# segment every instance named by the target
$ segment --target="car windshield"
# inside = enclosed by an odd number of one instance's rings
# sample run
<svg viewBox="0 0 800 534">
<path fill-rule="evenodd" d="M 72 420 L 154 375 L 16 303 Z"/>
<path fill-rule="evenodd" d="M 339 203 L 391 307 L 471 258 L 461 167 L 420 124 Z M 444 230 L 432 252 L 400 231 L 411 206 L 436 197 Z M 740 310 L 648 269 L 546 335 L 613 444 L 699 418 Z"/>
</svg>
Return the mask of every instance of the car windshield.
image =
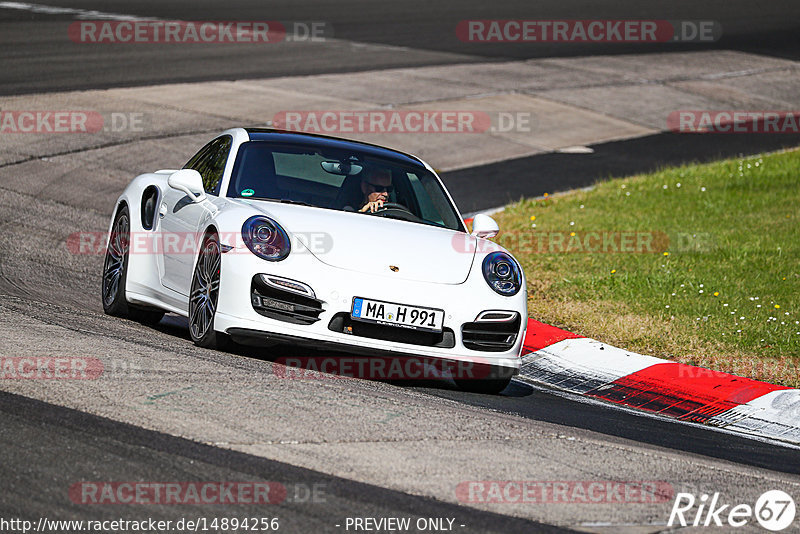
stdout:
<svg viewBox="0 0 800 534">
<path fill-rule="evenodd" d="M 380 199 L 385 204 L 371 215 L 393 218 L 456 230 L 464 230 L 461 220 L 437 178 L 423 166 L 412 166 L 388 159 L 383 159 L 350 150 L 332 150 L 309 146 L 279 145 L 263 141 L 249 141 L 239 147 L 228 190 L 227 197 L 269 200 L 308 205 L 316 207 L 369 214 L 371 210 L 367 204 L 371 200 Z"/>
</svg>

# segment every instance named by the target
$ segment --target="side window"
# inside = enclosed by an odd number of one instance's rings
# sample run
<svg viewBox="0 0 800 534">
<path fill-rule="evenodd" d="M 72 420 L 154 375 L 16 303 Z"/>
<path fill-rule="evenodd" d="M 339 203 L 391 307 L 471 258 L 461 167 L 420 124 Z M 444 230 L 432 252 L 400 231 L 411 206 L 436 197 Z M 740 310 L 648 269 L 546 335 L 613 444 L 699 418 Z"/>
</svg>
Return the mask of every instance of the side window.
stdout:
<svg viewBox="0 0 800 534">
<path fill-rule="evenodd" d="M 232 142 L 232 136 L 224 136 L 214 140 L 201 149 L 196 155 L 191 158 L 184 168 L 190 168 L 198 171 L 202 177 L 205 191 L 209 194 L 218 195 L 220 184 L 229 154 Z"/>
</svg>

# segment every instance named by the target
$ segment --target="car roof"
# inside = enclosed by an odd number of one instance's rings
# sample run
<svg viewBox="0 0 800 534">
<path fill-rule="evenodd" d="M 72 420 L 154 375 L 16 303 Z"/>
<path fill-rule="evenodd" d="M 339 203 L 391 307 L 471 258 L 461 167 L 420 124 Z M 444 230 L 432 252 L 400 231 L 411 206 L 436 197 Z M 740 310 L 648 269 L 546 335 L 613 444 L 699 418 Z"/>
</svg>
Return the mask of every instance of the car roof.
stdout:
<svg viewBox="0 0 800 534">
<path fill-rule="evenodd" d="M 423 162 L 414 156 L 395 150 L 368 143 L 323 135 L 263 128 L 245 128 L 251 141 L 269 141 L 282 143 L 299 144 L 324 149 L 355 150 L 368 155 L 376 157 L 397 160 L 416 166 L 424 166 Z"/>
</svg>

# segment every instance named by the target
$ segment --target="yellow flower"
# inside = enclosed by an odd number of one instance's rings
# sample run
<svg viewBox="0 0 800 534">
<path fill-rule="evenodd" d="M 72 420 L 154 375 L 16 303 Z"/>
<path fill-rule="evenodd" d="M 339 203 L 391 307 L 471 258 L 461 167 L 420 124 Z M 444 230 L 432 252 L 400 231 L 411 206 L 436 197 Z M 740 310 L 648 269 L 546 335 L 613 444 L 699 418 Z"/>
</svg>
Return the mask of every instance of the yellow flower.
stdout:
<svg viewBox="0 0 800 534">
<path fill-rule="evenodd" d="M 777 309 L 781 308 L 780 307 L 780 306 L 781 305 L 775 304 L 774 308 Z"/>
<path fill-rule="evenodd" d="M 714 292 L 713 295 L 715 296 L 719 296 L 719 292 Z"/>
<path fill-rule="evenodd" d="M 570 235 L 570 237 L 574 237 L 576 235 L 575 232 L 571 232 Z"/>
<path fill-rule="evenodd" d="M 531 221 L 533 221 L 537 218 L 536 217 L 535 215 L 531 215 L 530 218 Z"/>
<path fill-rule="evenodd" d="M 616 273 L 616 269 L 612 269 L 611 271 L 611 275 L 612 274 Z"/>
<path fill-rule="evenodd" d="M 548 193 L 543 193 L 545 194 L 542 196 L 547 197 L 550 195 Z"/>
<path fill-rule="evenodd" d="M 668 256 L 669 254 L 670 253 L 665 251 L 663 254 L 663 256 Z"/>
</svg>

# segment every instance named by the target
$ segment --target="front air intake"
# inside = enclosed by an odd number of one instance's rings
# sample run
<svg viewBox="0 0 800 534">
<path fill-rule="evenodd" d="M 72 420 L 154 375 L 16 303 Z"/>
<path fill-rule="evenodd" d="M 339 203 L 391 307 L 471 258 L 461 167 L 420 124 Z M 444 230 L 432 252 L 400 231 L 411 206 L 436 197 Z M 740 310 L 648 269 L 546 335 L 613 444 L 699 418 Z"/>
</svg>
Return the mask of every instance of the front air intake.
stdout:
<svg viewBox="0 0 800 534">
<path fill-rule="evenodd" d="M 462 324 L 462 341 L 465 347 L 472 350 L 488 352 L 504 352 L 510 350 L 515 345 L 520 328 L 520 315 L 515 312 L 488 311 L 480 313 L 476 321 Z"/>
<path fill-rule="evenodd" d="M 317 299 L 299 294 L 293 287 L 284 289 L 275 284 L 268 284 L 258 275 L 253 278 L 251 286 L 251 304 L 256 312 L 269 318 L 291 323 L 307 325 L 317 322 L 320 314 L 323 310 L 321 302 Z M 313 291 L 309 290 L 313 296 Z"/>
</svg>

